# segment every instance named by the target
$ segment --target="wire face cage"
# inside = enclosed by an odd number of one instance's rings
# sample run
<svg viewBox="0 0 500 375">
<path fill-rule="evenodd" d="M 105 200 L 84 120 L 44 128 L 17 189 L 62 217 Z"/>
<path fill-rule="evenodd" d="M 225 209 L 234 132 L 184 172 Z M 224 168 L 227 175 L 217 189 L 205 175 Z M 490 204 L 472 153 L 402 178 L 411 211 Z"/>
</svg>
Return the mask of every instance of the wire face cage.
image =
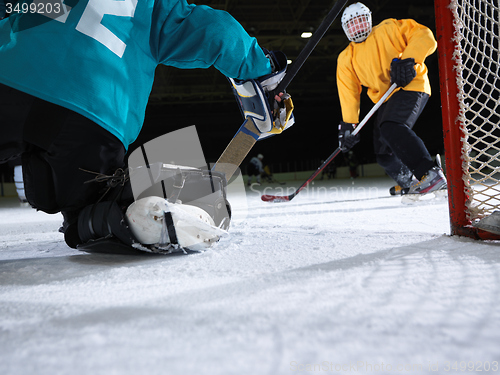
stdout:
<svg viewBox="0 0 500 375">
<path fill-rule="evenodd" d="M 499 0 L 436 0 L 435 5 L 443 116 L 446 162 L 449 185 L 450 215 L 452 234 L 465 235 L 477 238 L 495 238 L 478 232 L 471 226 L 475 221 L 483 218 L 500 209 L 500 79 L 499 40 Z"/>
</svg>

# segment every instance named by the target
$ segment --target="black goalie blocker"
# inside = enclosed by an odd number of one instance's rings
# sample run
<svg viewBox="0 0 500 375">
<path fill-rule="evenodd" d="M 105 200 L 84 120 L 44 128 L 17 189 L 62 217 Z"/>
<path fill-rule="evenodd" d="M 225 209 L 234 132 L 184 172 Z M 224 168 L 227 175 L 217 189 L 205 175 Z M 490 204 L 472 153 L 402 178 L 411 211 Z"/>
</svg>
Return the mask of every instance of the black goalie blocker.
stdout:
<svg viewBox="0 0 500 375">
<path fill-rule="evenodd" d="M 275 91 L 286 73 L 287 65 L 287 57 L 281 51 L 270 51 L 264 50 L 271 63 L 273 73 L 256 79 L 252 79 L 243 81 L 229 78 L 231 85 L 242 115 L 246 119 L 251 119 L 260 134 L 258 140 L 280 133 L 294 124 L 293 109 L 293 103 L 290 95 L 284 93 L 280 104 L 273 98 L 280 93 Z"/>
<path fill-rule="evenodd" d="M 129 170 L 132 181 L 144 182 L 143 186 L 135 184 L 134 191 L 137 199 L 124 212 L 115 201 L 100 202 L 87 207 L 80 213 L 78 221 L 78 233 L 82 244 L 78 245 L 79 250 L 91 252 L 104 252 L 133 253 L 139 251 L 158 253 L 170 253 L 178 251 L 200 251 L 209 248 L 228 232 L 231 215 L 229 203 L 226 198 L 227 182 L 223 174 L 189 167 L 182 167 L 159 163 L 155 163 L 148 167 L 140 167 Z"/>
</svg>

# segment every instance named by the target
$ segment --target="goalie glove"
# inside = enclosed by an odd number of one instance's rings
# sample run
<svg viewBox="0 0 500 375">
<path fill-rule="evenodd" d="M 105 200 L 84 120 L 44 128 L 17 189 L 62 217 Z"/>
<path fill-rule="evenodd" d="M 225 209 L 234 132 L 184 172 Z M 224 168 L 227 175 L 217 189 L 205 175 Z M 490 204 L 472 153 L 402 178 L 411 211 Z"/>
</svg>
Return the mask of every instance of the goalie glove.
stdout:
<svg viewBox="0 0 500 375">
<path fill-rule="evenodd" d="M 274 124 L 273 129 L 264 136 L 262 136 L 258 139 L 261 139 L 274 134 L 280 134 L 284 130 L 290 127 L 294 123 L 294 119 L 292 115 L 294 107 L 291 97 L 287 92 L 276 95 L 280 98 L 279 101 L 275 98 L 273 100 L 273 114 Z"/>
<path fill-rule="evenodd" d="M 352 134 L 355 129 L 357 124 L 348 123 L 341 121 L 339 125 L 338 132 L 339 147 L 340 147 L 343 153 L 347 152 L 356 144 L 360 141 L 360 136 L 361 135 L 357 134 L 353 136 Z"/>
<path fill-rule="evenodd" d="M 293 109 L 293 103 L 289 94 L 285 93 L 276 93 L 276 89 L 283 78 L 285 74 L 287 65 L 287 58 L 281 51 L 270 51 L 264 50 L 264 52 L 271 62 L 272 73 L 257 79 L 253 79 L 242 81 L 229 78 L 235 96 L 239 105 L 242 115 L 245 119 L 251 118 L 260 134 L 259 140 L 280 133 L 294 124 Z M 276 95 L 280 96 L 280 100 L 276 100 Z"/>
<path fill-rule="evenodd" d="M 416 77 L 415 62 L 413 58 L 408 58 L 402 60 L 398 59 L 394 59 L 391 63 L 391 72 L 390 70 L 391 83 L 396 83 L 398 87 L 405 87 Z"/>
</svg>

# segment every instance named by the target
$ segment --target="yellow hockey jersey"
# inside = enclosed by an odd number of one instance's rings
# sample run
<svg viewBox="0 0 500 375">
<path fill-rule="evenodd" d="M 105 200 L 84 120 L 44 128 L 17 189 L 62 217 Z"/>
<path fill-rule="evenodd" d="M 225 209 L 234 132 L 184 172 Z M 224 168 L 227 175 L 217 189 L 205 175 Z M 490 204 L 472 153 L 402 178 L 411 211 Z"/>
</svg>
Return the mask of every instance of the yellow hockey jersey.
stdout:
<svg viewBox="0 0 500 375">
<path fill-rule="evenodd" d="M 402 59 L 415 58 L 417 76 L 403 89 L 409 91 L 416 91 L 431 94 L 431 89 L 427 73 L 427 68 L 424 62 L 427 56 L 431 55 L 437 48 L 437 43 L 430 29 L 410 19 L 398 20 L 394 19 L 387 19 L 374 27 L 365 41 L 359 43 L 351 42 L 338 57 L 337 64 L 337 84 L 342 113 L 343 121 L 350 123 L 359 123 L 360 101 L 360 96 L 363 86 L 367 88 L 367 94 L 375 104 L 390 87 L 390 71 L 391 61 L 396 58 Z"/>
</svg>

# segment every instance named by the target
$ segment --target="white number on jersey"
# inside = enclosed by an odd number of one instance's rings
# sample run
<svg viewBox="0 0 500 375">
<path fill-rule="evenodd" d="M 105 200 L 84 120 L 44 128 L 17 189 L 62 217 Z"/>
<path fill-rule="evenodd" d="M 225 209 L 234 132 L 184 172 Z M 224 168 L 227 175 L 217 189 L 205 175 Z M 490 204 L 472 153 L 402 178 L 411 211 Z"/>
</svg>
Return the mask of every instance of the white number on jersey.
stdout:
<svg viewBox="0 0 500 375">
<path fill-rule="evenodd" d="M 126 17 L 133 17 L 137 6 L 138 0 L 89 0 L 89 1 L 76 27 L 76 30 L 92 38 L 100 43 L 121 58 L 126 48 L 126 44 L 121 40 L 101 23 L 104 15 L 110 15 Z M 61 3 L 62 7 L 58 7 L 59 12 L 42 13 L 45 16 L 51 18 L 59 22 L 65 23 L 72 8 L 65 5 L 63 0 L 55 0 L 56 3 Z M 34 0 L 34 3 L 46 3 L 48 0 Z"/>
<path fill-rule="evenodd" d="M 77 30 L 101 43 L 118 56 L 122 57 L 127 45 L 101 23 L 104 14 L 127 17 L 133 17 L 136 9 L 138 0 L 90 0 L 75 30 Z"/>
</svg>

